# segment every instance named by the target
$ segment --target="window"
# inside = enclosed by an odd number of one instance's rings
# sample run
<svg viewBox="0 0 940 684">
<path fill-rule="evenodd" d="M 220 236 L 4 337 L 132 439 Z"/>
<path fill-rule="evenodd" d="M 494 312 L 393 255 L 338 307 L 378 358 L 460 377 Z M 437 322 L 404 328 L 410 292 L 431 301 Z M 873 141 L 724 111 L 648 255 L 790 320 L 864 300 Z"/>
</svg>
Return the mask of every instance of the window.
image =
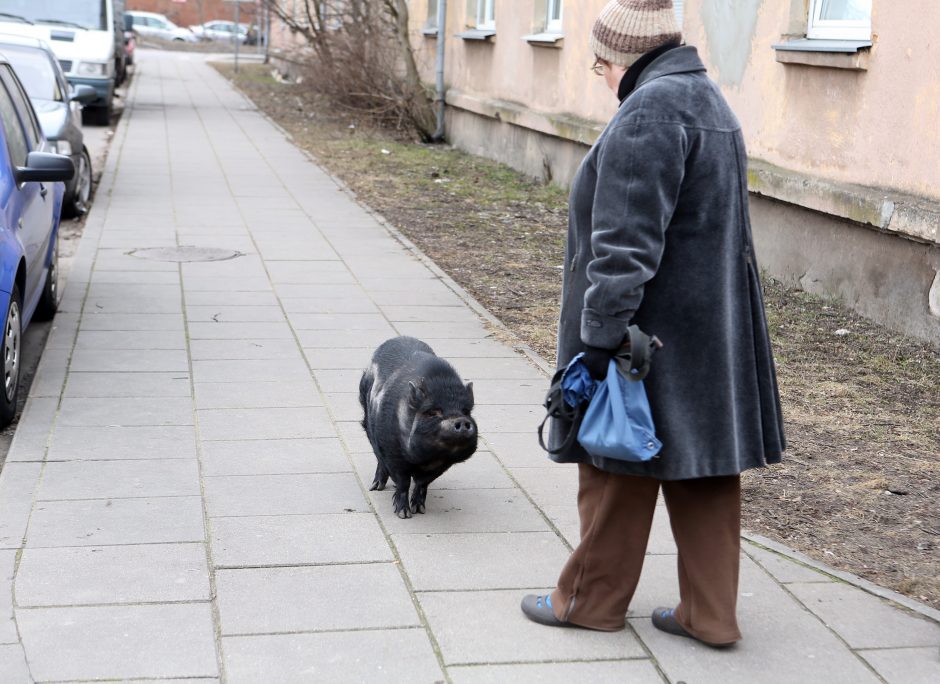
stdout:
<svg viewBox="0 0 940 684">
<path fill-rule="evenodd" d="M 0 71 L 0 76 L 5 84 L 15 107 L 19 113 L 27 139 L 30 150 L 38 150 L 42 142 L 40 128 L 27 95 L 9 67 L 4 66 Z"/>
<path fill-rule="evenodd" d="M 563 0 L 547 0 L 546 15 L 546 20 L 545 31 L 548 33 L 562 33 Z"/>
<path fill-rule="evenodd" d="M 678 26 L 681 32 L 684 16 L 684 0 L 673 0 L 674 9 Z"/>
<path fill-rule="evenodd" d="M 476 25 L 477 29 L 484 29 L 495 30 L 495 0 L 477 0 Z"/>
<path fill-rule="evenodd" d="M 5 88 L 0 85 L 0 118 L 2 118 L 10 159 L 14 166 L 25 166 L 28 152 L 28 146 L 14 104 Z"/>
<path fill-rule="evenodd" d="M 437 28 L 438 12 L 438 0 L 428 0 L 428 8 L 426 26 L 428 28 Z"/>
<path fill-rule="evenodd" d="M 850 40 L 869 40 L 871 36 L 871 12 L 872 4 L 871 0 L 811 0 L 807 37 L 811 39 Z"/>
</svg>

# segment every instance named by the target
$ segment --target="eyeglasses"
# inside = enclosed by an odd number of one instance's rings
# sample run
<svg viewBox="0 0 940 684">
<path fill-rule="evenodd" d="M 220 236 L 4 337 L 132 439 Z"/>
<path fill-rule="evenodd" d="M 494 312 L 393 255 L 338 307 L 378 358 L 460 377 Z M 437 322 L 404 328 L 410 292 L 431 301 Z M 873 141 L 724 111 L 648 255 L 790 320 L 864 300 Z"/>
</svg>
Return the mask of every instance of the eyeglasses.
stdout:
<svg viewBox="0 0 940 684">
<path fill-rule="evenodd" d="M 599 76 L 604 76 L 605 72 L 608 68 L 608 65 L 601 62 L 599 57 L 595 62 L 590 68 L 593 73 Z"/>
</svg>

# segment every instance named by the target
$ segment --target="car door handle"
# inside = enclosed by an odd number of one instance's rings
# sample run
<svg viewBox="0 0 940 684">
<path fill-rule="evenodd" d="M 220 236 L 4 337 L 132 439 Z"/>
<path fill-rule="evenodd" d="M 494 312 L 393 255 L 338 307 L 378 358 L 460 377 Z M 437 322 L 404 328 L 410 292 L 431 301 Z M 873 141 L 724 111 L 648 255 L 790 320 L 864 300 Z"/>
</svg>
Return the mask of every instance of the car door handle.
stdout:
<svg viewBox="0 0 940 684">
<path fill-rule="evenodd" d="M 42 184 L 40 184 L 40 194 L 43 199 L 45 199 L 47 195 L 48 191 L 48 189 Z"/>
</svg>

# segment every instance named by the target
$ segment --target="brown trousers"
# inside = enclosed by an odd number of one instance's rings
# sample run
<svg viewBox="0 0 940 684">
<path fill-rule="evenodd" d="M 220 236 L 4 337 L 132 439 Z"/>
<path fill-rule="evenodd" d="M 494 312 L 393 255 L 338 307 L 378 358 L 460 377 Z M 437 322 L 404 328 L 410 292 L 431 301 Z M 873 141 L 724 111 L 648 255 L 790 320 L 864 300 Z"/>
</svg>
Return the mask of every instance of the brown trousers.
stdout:
<svg viewBox="0 0 940 684">
<path fill-rule="evenodd" d="M 661 481 L 651 478 L 609 474 L 590 465 L 580 464 L 578 504 L 582 539 L 564 567 L 551 600 L 556 617 L 581 626 L 602 630 L 619 630 L 625 626 L 625 617 L 640 577 L 659 490 L 661 485 L 678 551 L 678 574 L 680 597 L 675 618 L 696 639 L 713 644 L 727 644 L 741 639 L 736 618 L 740 547 L 740 476 L 733 476 L 674 481 Z"/>
</svg>

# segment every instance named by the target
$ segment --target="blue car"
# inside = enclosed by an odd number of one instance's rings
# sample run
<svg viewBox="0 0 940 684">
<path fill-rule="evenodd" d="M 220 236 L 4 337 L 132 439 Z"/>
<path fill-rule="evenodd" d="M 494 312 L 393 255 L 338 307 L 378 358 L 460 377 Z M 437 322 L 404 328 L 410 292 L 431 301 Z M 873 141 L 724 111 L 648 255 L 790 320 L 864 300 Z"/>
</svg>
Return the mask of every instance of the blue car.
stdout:
<svg viewBox="0 0 940 684">
<path fill-rule="evenodd" d="M 75 173 L 74 165 L 68 157 L 50 153 L 30 101 L 7 59 L 0 54 L 0 193 L 0 313 L 4 315 L 0 347 L 3 375 L 0 390 L 0 427 L 9 424 L 15 416 L 20 379 L 22 333 L 33 317 L 52 317 L 58 304 L 58 230 L 65 186 Z"/>
</svg>

